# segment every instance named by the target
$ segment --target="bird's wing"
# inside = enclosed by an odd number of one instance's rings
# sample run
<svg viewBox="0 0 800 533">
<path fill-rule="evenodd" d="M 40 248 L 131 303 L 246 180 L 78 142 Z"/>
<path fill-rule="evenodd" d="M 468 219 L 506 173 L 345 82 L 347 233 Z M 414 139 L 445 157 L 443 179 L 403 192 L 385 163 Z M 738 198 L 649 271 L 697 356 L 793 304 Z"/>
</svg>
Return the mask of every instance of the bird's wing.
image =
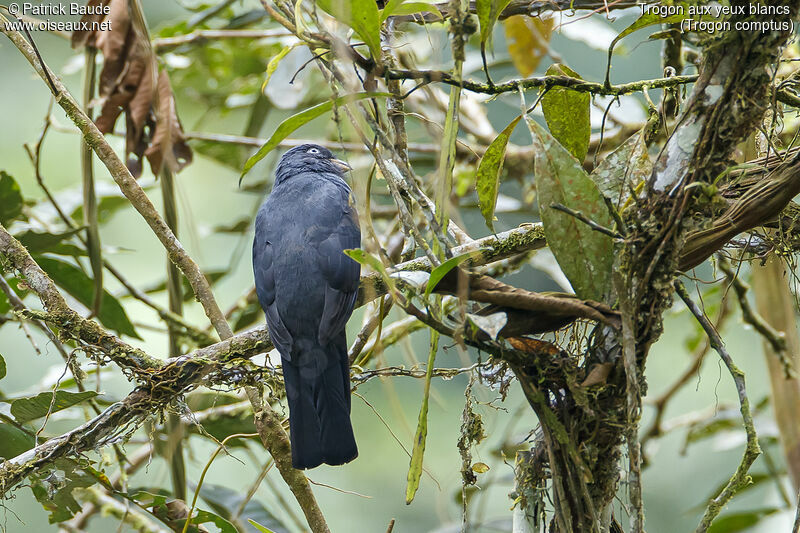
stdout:
<svg viewBox="0 0 800 533">
<path fill-rule="evenodd" d="M 280 317 L 275 302 L 275 281 L 273 267 L 273 245 L 261 235 L 257 223 L 253 249 L 253 267 L 256 290 L 260 304 L 265 313 L 271 340 L 283 357 L 289 358 L 291 353 L 292 338 Z"/>
<path fill-rule="evenodd" d="M 334 337 L 342 331 L 353 310 L 358 290 L 360 274 L 360 265 L 342 252 L 346 249 L 360 248 L 360 232 L 357 213 L 352 205 L 348 204 L 338 225 L 330 235 L 318 245 L 318 257 L 320 268 L 326 283 L 325 294 L 325 302 L 318 333 L 318 340 L 324 346 Z"/>
</svg>

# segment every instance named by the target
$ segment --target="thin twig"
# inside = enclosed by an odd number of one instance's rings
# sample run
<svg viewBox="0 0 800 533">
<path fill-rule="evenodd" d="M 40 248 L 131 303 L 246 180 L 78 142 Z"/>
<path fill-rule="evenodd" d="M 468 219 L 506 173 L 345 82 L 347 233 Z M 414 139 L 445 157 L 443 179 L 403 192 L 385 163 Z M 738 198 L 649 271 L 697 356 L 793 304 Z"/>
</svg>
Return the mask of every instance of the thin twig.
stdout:
<svg viewBox="0 0 800 533">
<path fill-rule="evenodd" d="M 747 437 L 746 447 L 741 461 L 735 472 L 721 492 L 709 501 L 700 523 L 696 529 L 696 533 L 702 533 L 708 530 L 713 521 L 736 492 L 747 486 L 751 482 L 747 473 L 752 464 L 761 452 L 750 408 L 750 403 L 746 391 L 744 374 L 735 364 L 725 348 L 721 338 L 705 314 L 690 297 L 684 286 L 679 280 L 674 280 L 673 285 L 677 293 L 698 321 L 708 337 L 713 348 L 718 353 L 728 369 L 736 385 L 742 419 Z"/>
</svg>

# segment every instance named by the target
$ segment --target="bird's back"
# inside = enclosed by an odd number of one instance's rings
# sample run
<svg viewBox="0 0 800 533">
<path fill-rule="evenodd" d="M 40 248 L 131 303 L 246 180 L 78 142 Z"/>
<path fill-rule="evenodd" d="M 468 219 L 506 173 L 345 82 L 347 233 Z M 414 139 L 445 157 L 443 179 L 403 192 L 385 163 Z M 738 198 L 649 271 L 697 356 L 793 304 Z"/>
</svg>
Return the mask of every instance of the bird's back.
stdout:
<svg viewBox="0 0 800 533">
<path fill-rule="evenodd" d="M 256 222 L 259 235 L 272 245 L 272 269 L 275 287 L 275 304 L 284 325 L 294 339 L 312 336 L 318 331 L 324 308 L 326 285 L 320 281 L 325 278 L 320 261 L 320 244 L 326 240 L 348 214 L 350 194 L 350 189 L 341 178 L 322 179 L 315 175 L 300 174 L 275 187 L 259 211 Z M 356 247 L 361 236 L 356 233 Z M 357 285 L 358 275 L 356 271 L 354 280 Z"/>
</svg>

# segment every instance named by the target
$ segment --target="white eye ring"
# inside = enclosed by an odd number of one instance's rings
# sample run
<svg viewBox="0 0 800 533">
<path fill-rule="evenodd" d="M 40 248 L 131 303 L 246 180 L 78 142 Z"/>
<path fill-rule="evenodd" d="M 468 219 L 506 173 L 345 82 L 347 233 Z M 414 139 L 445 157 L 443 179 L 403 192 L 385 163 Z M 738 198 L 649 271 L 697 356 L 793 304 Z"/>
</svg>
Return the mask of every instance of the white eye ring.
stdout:
<svg viewBox="0 0 800 533">
<path fill-rule="evenodd" d="M 316 154 L 320 153 L 318 149 L 316 148 L 311 148 L 306 152 L 312 154 Z"/>
</svg>

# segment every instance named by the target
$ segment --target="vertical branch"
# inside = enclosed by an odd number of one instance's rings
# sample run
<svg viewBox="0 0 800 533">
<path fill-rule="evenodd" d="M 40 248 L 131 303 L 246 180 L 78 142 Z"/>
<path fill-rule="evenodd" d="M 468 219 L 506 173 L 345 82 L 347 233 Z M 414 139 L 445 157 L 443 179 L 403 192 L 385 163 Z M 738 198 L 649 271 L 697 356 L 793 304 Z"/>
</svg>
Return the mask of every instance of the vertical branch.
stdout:
<svg viewBox="0 0 800 533">
<path fill-rule="evenodd" d="M 166 460 L 169 464 L 174 497 L 186 501 L 186 472 L 182 444 L 184 431 L 180 416 L 175 413 L 168 413 L 166 422 L 167 444 L 164 454 Z M 165 127 L 168 118 L 159 116 L 160 107 L 158 85 L 159 65 L 150 45 L 150 37 L 140 0 L 131 0 L 129 6 L 134 27 L 141 39 L 148 47 L 152 68 L 150 69 L 152 94 L 152 112 L 155 116 L 157 127 Z M 161 189 L 164 213 L 164 221 L 175 237 L 178 238 L 178 213 L 174 187 L 174 176 L 166 163 L 161 170 Z M 167 283 L 169 311 L 180 317 L 183 313 L 182 298 L 182 277 L 177 267 L 169 258 L 167 253 Z M 170 357 L 176 357 L 182 353 L 179 338 L 180 330 L 172 323 L 168 323 L 168 345 Z"/>
<path fill-rule="evenodd" d="M 93 277 L 94 289 L 91 313 L 95 316 L 99 315 L 103 296 L 103 265 L 97 213 L 97 204 L 94 181 L 92 149 L 82 137 L 80 144 L 80 154 L 82 177 L 83 199 L 83 223 L 86 227 L 87 236 L 86 243 Z M 83 107 L 88 117 L 91 121 L 93 113 L 90 107 L 91 102 L 94 97 L 96 76 L 95 67 L 96 48 L 87 45 L 85 52 L 85 59 Z"/>
<path fill-rule="evenodd" d="M 186 500 L 186 473 L 182 442 L 184 435 L 184 428 L 179 414 L 169 413 L 166 421 L 167 439 L 166 460 L 169 462 L 174 494 L 180 500 Z M 178 213 L 174 187 L 174 177 L 171 171 L 165 165 L 161 173 L 161 188 L 164 206 L 165 221 L 178 237 Z M 182 275 L 175 265 L 167 258 L 167 284 L 169 304 L 169 310 L 179 316 L 183 315 L 183 298 Z M 168 333 L 169 357 L 176 357 L 182 353 L 180 343 L 180 328 L 172 323 L 168 323 Z"/>
<path fill-rule="evenodd" d="M 740 411 L 747 438 L 745 450 L 741 461 L 736 471 L 725 486 L 717 496 L 709 501 L 700 523 L 696 529 L 696 533 L 705 533 L 722 509 L 739 490 L 747 486 L 751 481 L 747 473 L 752 464 L 761 452 L 750 409 L 750 405 L 746 390 L 744 373 L 737 367 L 728 353 L 720 336 L 706 316 L 690 297 L 684 286 L 679 280 L 675 280 L 673 285 L 677 293 L 697 320 L 705 332 L 711 345 L 726 365 L 735 383 L 740 404 Z"/>
<path fill-rule="evenodd" d="M 456 156 L 456 144 L 458 135 L 461 91 L 461 86 L 454 85 L 450 87 L 449 101 L 445 121 L 439 163 L 439 187 L 435 199 L 439 226 L 447 229 L 449 218 L 449 204 L 452 187 L 453 172 Z M 453 34 L 451 44 L 454 64 L 452 74 L 454 79 L 458 81 L 462 80 L 462 69 L 465 58 L 466 28 L 465 22 L 469 15 L 468 4 L 461 0 L 451 0 L 450 5 L 451 12 L 450 23 L 450 30 Z M 451 255 L 446 241 L 439 243 L 444 249 L 446 257 Z"/>
<path fill-rule="evenodd" d="M 621 343 L 626 382 L 626 399 L 627 422 L 624 433 L 627 442 L 629 463 L 629 483 L 628 487 L 630 502 L 633 508 L 630 512 L 631 532 L 638 533 L 643 532 L 644 513 L 642 497 L 641 476 L 641 448 L 638 435 L 639 424 L 641 413 L 641 394 L 639 372 L 636 349 L 636 312 L 631 288 L 620 272 L 616 271 L 614 277 L 614 281 L 619 298 L 619 304 L 622 322 L 622 339 Z"/>
</svg>

